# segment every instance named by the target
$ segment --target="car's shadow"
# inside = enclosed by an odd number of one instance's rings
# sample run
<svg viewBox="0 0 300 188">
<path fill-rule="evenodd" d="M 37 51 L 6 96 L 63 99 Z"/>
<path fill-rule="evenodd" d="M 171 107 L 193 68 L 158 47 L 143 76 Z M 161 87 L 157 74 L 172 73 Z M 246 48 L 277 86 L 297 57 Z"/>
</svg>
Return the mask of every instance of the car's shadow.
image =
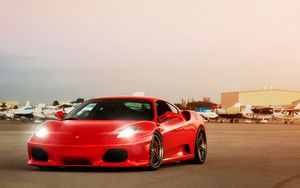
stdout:
<svg viewBox="0 0 300 188">
<path fill-rule="evenodd" d="M 75 173 L 80 172 L 89 172 L 93 173 L 97 172 L 97 173 L 101 172 L 110 173 L 120 173 L 127 172 L 125 173 L 136 172 L 150 172 L 154 171 L 146 167 L 62 167 L 58 168 L 42 169 L 35 167 L 28 166 L 23 168 L 30 171 L 39 172 L 71 172 Z M 195 165 L 197 164 L 194 164 L 186 162 L 173 162 L 175 163 L 170 163 L 162 165 L 159 169 L 160 170 L 165 170 L 171 168 L 176 168 L 184 166 Z"/>
<path fill-rule="evenodd" d="M 26 159 L 21 157 L 17 157 L 12 163 L 10 159 L 4 159 L 6 160 L 0 162 L 0 171 L 12 170 L 15 171 L 39 172 L 92 172 L 101 172 L 110 173 L 110 172 L 114 173 L 121 172 L 119 173 L 126 172 L 149 172 L 153 171 L 148 168 L 144 167 L 91 167 L 67 167 L 52 169 L 46 169 L 48 170 L 38 168 L 33 166 L 27 165 L 27 161 Z M 199 165 L 189 161 L 183 161 L 181 162 L 175 162 L 162 165 L 158 170 L 161 171 L 167 170 L 171 168 L 172 170 L 176 170 L 178 168 L 182 168 L 188 166 L 195 165 Z"/>
</svg>

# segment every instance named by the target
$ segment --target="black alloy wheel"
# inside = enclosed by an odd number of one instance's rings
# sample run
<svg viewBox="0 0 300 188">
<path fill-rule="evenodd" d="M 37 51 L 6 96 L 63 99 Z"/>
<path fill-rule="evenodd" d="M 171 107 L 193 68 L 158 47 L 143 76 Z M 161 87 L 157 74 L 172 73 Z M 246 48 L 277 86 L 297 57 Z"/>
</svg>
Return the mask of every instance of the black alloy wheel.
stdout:
<svg viewBox="0 0 300 188">
<path fill-rule="evenodd" d="M 195 144 L 195 162 L 199 164 L 203 164 L 206 160 L 207 156 L 207 141 L 205 131 L 200 129 L 197 134 Z"/>
<path fill-rule="evenodd" d="M 150 146 L 150 168 L 153 170 L 158 169 L 160 166 L 162 162 L 163 158 L 163 146 L 161 137 L 159 133 L 155 132 L 152 139 Z"/>
</svg>

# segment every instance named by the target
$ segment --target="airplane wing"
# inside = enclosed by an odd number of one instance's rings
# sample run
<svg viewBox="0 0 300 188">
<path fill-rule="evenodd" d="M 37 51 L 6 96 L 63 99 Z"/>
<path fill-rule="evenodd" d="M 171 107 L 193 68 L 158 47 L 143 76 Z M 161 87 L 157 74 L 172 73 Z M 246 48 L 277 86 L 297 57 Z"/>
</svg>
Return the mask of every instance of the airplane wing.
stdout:
<svg viewBox="0 0 300 188">
<path fill-rule="evenodd" d="M 253 108 L 252 110 L 254 113 L 261 114 L 273 114 L 273 108 L 269 107 L 255 107 L 257 108 Z"/>
</svg>

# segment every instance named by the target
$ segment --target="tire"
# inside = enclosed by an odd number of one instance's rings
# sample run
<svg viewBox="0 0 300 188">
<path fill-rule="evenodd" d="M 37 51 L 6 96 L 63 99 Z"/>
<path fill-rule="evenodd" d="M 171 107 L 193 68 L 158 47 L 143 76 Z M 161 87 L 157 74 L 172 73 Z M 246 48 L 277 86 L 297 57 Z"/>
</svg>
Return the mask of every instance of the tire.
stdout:
<svg viewBox="0 0 300 188">
<path fill-rule="evenodd" d="M 154 170 L 158 169 L 161 165 L 163 160 L 163 144 L 161 135 L 157 132 L 154 132 L 150 145 L 149 154 L 149 156 L 150 170 Z"/>
<path fill-rule="evenodd" d="M 199 129 L 197 133 L 197 134 L 195 142 L 195 155 L 194 162 L 198 164 L 202 164 L 206 161 L 207 155 L 207 141 L 205 131 L 203 129 Z"/>
</svg>

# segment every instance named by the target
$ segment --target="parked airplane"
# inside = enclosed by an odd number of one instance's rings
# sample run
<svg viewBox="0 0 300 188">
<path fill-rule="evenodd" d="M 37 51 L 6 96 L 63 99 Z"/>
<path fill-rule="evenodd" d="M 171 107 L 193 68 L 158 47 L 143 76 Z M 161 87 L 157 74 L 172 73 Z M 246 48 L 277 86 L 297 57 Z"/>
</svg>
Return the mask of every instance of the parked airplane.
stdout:
<svg viewBox="0 0 300 188">
<path fill-rule="evenodd" d="M 36 119 L 46 120 L 51 119 L 57 119 L 54 115 L 54 114 L 57 110 L 57 107 L 55 106 L 49 106 L 45 104 L 38 104 L 35 108 L 33 114 Z"/>
<path fill-rule="evenodd" d="M 70 103 L 63 103 L 57 106 L 58 110 L 61 110 L 66 114 L 70 113 L 76 106 L 80 104 L 81 103 L 72 103 L 74 104 Z"/>
<path fill-rule="evenodd" d="M 293 108 L 288 109 L 284 109 L 283 111 L 276 113 L 274 113 L 274 118 L 276 119 L 283 120 L 285 124 L 291 123 L 290 124 L 294 123 L 295 120 L 300 120 L 300 103 Z"/>
<path fill-rule="evenodd" d="M 14 113 L 15 109 L 10 109 L 5 112 L 6 119 L 10 119 L 10 120 L 14 119 Z"/>
<path fill-rule="evenodd" d="M 223 119 L 229 119 L 231 124 L 232 123 L 234 123 L 232 122 L 238 123 L 240 118 L 242 118 L 241 107 L 241 103 L 237 103 L 231 107 L 229 107 L 225 109 L 221 108 L 217 108 L 216 111 L 216 112 L 220 117 L 220 122 L 223 122 Z"/>
<path fill-rule="evenodd" d="M 26 102 L 25 106 L 15 110 L 13 113 L 13 117 L 12 119 L 18 118 L 33 119 L 33 108 L 30 104 L 30 101 L 26 101 Z"/>
<path fill-rule="evenodd" d="M 215 112 L 208 108 L 202 108 L 198 110 L 195 111 L 202 116 L 202 117 L 208 121 L 212 119 L 215 119 L 220 116 Z"/>
<path fill-rule="evenodd" d="M 76 106 L 80 104 L 81 103 L 63 103 L 56 106 L 52 106 L 44 104 L 38 104 L 36 108 L 34 110 L 33 114 L 36 120 L 35 122 L 38 123 L 42 122 L 46 120 L 53 120 L 58 118 L 54 114 L 58 111 L 62 111 L 66 114 L 70 113 Z"/>
<path fill-rule="evenodd" d="M 274 108 L 272 107 L 251 107 L 251 105 L 247 105 L 245 109 L 242 112 L 242 116 L 247 119 L 249 120 L 253 120 L 257 122 L 258 123 L 266 123 L 270 120 L 273 119 L 273 114 Z"/>
</svg>

